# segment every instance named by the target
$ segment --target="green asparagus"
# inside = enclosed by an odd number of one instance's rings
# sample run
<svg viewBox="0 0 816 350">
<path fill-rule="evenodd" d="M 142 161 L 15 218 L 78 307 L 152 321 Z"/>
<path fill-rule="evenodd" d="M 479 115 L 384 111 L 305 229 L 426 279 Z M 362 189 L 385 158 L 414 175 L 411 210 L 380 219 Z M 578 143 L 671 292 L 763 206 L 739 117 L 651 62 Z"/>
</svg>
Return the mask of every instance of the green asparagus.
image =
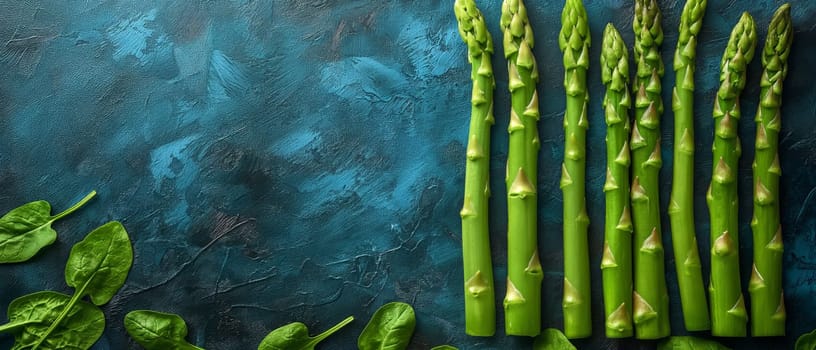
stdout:
<svg viewBox="0 0 816 350">
<path fill-rule="evenodd" d="M 670 207 L 668 211 L 670 219 L 676 271 L 679 287 L 685 327 L 689 331 L 698 331 L 710 329 L 708 309 L 696 236 L 693 204 L 694 196 L 694 77 L 697 36 L 701 28 L 706 6 L 708 0 L 688 0 L 684 6 L 680 21 L 679 36 L 674 58 L 674 68 L 676 75 L 676 80 L 672 98 L 672 108 L 674 112 L 674 161 Z"/>
<path fill-rule="evenodd" d="M 482 15 L 473 0 L 456 0 L 454 6 L 460 35 L 468 47 L 468 60 L 471 65 L 471 77 L 473 88 L 471 103 L 471 115 L 468 139 L 466 168 L 465 173 L 465 191 L 463 208 L 460 213 L 462 221 L 462 242 L 463 254 L 466 333 L 475 336 L 492 336 L 495 332 L 495 318 L 494 289 L 488 223 L 489 171 L 490 127 L 494 123 L 493 108 L 493 93 L 495 86 L 491 58 L 493 51 L 493 42 Z"/>
<path fill-rule="evenodd" d="M 760 103 L 756 117 L 757 132 L 755 146 L 756 151 L 753 165 L 754 191 L 754 216 L 751 223 L 754 243 L 754 263 L 749 288 L 751 298 L 752 336 L 784 336 L 786 315 L 782 287 L 782 236 L 779 212 L 779 179 L 781 172 L 778 157 L 778 139 L 781 123 L 781 114 L 780 110 L 783 81 L 787 73 L 787 63 L 793 36 L 789 4 L 783 4 L 775 13 L 769 26 L 765 46 L 761 56 L 764 70 L 761 80 Z"/>
<path fill-rule="evenodd" d="M 562 177 L 560 186 L 563 193 L 564 278 L 563 301 L 564 333 L 569 338 L 582 338 L 591 336 L 591 311 L 590 276 L 588 246 L 588 230 L 589 219 L 586 211 L 585 188 L 586 158 L 586 134 L 588 126 L 587 106 L 588 94 L 586 83 L 586 73 L 589 66 L 589 56 L 590 36 L 586 12 L 581 0 L 566 0 L 561 16 L 562 26 L 559 37 L 559 46 L 564 55 L 563 60 L 565 70 L 564 85 L 566 92 L 566 109 L 564 117 L 565 143 L 564 161 L 562 165 Z"/>
<path fill-rule="evenodd" d="M 606 27 L 604 32 L 601 53 L 601 76 L 606 88 L 603 104 L 607 129 L 606 145 L 607 149 L 607 174 L 604 188 L 605 196 L 605 238 L 601 270 L 602 268 L 606 337 L 611 338 L 620 338 L 633 336 L 632 305 L 632 226 L 629 203 L 629 179 L 630 153 L 628 143 L 630 125 L 629 110 L 630 106 L 628 52 L 624 41 L 611 22 Z"/>
<path fill-rule="evenodd" d="M 715 101 L 713 113 L 715 128 L 715 134 L 713 148 L 713 171 L 711 183 L 707 195 L 711 226 L 711 274 L 709 287 L 712 330 L 712 335 L 721 336 L 741 337 L 746 335 L 747 314 L 740 284 L 739 264 L 737 179 L 738 161 L 741 151 L 738 135 L 738 123 L 740 115 L 739 96 L 744 87 L 746 79 L 746 67 L 753 57 L 756 44 L 756 31 L 754 22 L 750 14 L 744 12 L 732 32 L 721 62 L 720 85 Z"/>
<path fill-rule="evenodd" d="M 539 113 L 536 86 L 538 79 L 538 68 L 532 51 L 534 43 L 532 28 L 529 22 L 526 9 L 522 0 L 504 0 L 502 7 L 500 25 L 503 31 L 504 55 L 508 62 L 509 89 L 511 93 L 512 105 L 508 130 L 509 140 L 506 180 L 508 215 L 507 291 L 504 300 L 506 334 L 511 335 L 534 336 L 541 332 L 541 284 L 543 277 L 537 246 L 537 161 L 540 144 L 537 128 Z"/>
<path fill-rule="evenodd" d="M 634 91 L 635 122 L 632 127 L 630 146 L 632 153 L 632 166 L 631 203 L 634 228 L 634 273 L 633 318 L 635 325 L 635 337 L 641 339 L 655 339 L 669 336 L 670 330 L 668 296 L 665 278 L 664 250 L 661 233 L 658 176 L 662 163 L 660 143 L 660 117 L 663 111 L 661 96 L 661 78 L 665 72 L 659 49 L 663 39 L 661 24 L 661 14 L 656 0 L 635 0 L 633 28 L 635 36 L 634 57 L 637 64 Z"/>
</svg>

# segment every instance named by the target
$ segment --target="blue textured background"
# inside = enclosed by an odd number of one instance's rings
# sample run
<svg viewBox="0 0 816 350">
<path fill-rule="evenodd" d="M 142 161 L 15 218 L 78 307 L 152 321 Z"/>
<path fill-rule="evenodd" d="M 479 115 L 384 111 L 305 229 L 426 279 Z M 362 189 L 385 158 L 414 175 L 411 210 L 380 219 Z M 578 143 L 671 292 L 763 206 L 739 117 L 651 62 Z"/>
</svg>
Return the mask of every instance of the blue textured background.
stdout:
<svg viewBox="0 0 816 350">
<path fill-rule="evenodd" d="M 349 349 L 374 309 L 387 301 L 400 300 L 414 304 L 419 319 L 412 350 L 448 343 L 465 348 L 528 348 L 529 339 L 504 337 L 501 319 L 496 337 L 483 339 L 464 336 L 459 223 L 470 90 L 466 52 L 456 30 L 451 1 L 245 0 L 240 1 L 18 0 L 0 2 L 0 209 L 4 211 L 30 200 L 47 199 L 60 211 L 94 188 L 100 195 L 81 211 L 56 225 L 60 239 L 27 264 L 0 265 L 0 318 L 5 319 L 5 307 L 14 297 L 44 289 L 69 292 L 61 274 L 70 246 L 106 220 L 121 219 L 134 239 L 135 263 L 125 287 L 105 309 L 109 325 L 97 349 L 138 348 L 125 335 L 121 321 L 127 310 L 148 308 L 181 314 L 190 325 L 190 340 L 209 349 L 253 349 L 268 331 L 290 321 L 303 321 L 316 333 L 352 314 L 359 319 L 323 344 L 323 349 Z M 780 158 L 785 171 L 782 194 L 789 337 L 784 338 L 722 340 L 737 349 L 790 347 L 798 335 L 816 327 L 816 175 L 816 96 L 812 90 L 816 44 L 816 3 L 796 0 L 792 12 L 796 33 L 785 90 Z M 544 326 L 561 327 L 561 194 L 557 185 L 562 154 L 563 72 L 557 39 L 562 1 L 528 1 L 541 74 L 540 243 L 544 268 Z M 701 245 L 708 243 L 707 209 L 702 198 L 711 172 L 712 108 L 721 54 L 740 11 L 750 10 L 757 22 L 762 43 L 770 16 L 781 1 L 711 0 L 700 38 L 697 81 L 697 227 Z M 499 299 L 504 295 L 505 253 L 505 204 L 502 177 L 506 155 L 507 89 L 504 62 L 497 46 L 496 122 L 492 154 L 492 237 Z M 588 192 L 593 267 L 598 267 L 602 242 L 604 154 L 600 72 L 594 64 L 589 73 L 591 93 Z M 748 281 L 750 261 L 750 170 L 760 67 L 757 59 L 751 64 L 740 129 L 744 149 L 740 169 L 743 278 Z M 597 63 L 603 26 L 611 20 L 631 45 L 632 2 L 619 0 L 586 1 L 593 38 L 592 63 Z M 595 338 L 575 342 L 582 349 L 648 348 L 653 343 L 603 340 L 599 268 L 593 268 Z M 665 102 L 675 79 L 670 67 L 682 1 L 664 0 Z M 672 118 L 669 110 L 664 116 L 662 200 L 667 202 L 670 181 Z M 683 334 L 672 252 L 666 252 L 674 334 Z M 499 38 L 500 0 L 479 1 L 495 38 Z M 9 347 L 10 337 L 0 335 L 0 348 Z M 669 244 L 668 220 L 664 219 L 665 239 Z"/>
</svg>

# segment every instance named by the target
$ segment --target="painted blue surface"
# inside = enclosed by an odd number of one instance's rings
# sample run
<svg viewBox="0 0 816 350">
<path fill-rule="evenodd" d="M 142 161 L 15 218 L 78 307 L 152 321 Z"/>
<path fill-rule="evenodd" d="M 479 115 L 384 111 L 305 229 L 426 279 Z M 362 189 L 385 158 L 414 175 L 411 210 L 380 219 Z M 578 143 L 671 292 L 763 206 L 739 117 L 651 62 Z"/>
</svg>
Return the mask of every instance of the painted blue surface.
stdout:
<svg viewBox="0 0 816 350">
<path fill-rule="evenodd" d="M 530 340 L 503 336 L 481 339 L 464 336 L 459 221 L 470 88 L 464 45 L 456 32 L 451 1 L 228 1 L 27 0 L 0 2 L 0 208 L 4 211 L 29 200 L 47 199 L 60 211 L 94 188 L 100 193 L 87 207 L 56 225 L 60 239 L 27 264 L 0 265 L 0 317 L 12 298 L 43 289 L 69 292 L 61 274 L 70 246 L 106 220 L 122 220 L 132 236 L 136 258 L 125 288 L 105 308 L 108 328 L 96 349 L 138 348 L 125 335 L 121 321 L 126 311 L 146 308 L 181 314 L 190 326 L 190 341 L 210 349 L 253 349 L 269 330 L 294 320 L 305 322 L 315 334 L 351 314 L 359 319 L 323 344 L 323 349 L 349 349 L 374 309 L 388 301 L 401 300 L 414 304 L 419 319 L 412 350 L 448 343 L 464 348 L 529 348 Z M 816 326 L 816 175 L 816 97 L 811 54 L 816 50 L 816 4 L 795 0 L 793 12 L 796 36 L 785 86 L 781 160 L 785 175 L 782 190 L 789 337 L 782 339 L 727 339 L 722 342 L 741 349 L 789 348 L 798 335 Z M 557 185 L 562 154 L 563 69 L 556 39 L 560 23 L 561 1 L 528 1 L 541 73 L 540 242 L 544 269 L 544 326 L 561 327 L 561 194 Z M 711 170 L 712 109 L 721 53 L 741 10 L 750 10 L 760 27 L 760 38 L 779 1 L 763 0 L 748 2 L 711 0 L 700 38 L 697 81 L 697 229 L 702 246 L 708 241 L 707 211 L 703 198 Z M 501 50 L 496 48 L 496 118 L 492 155 L 492 237 L 499 299 L 504 294 L 506 217 L 502 180 L 506 156 L 507 86 Z M 590 137 L 588 165 L 588 206 L 594 267 L 599 266 L 602 241 L 604 153 L 600 74 L 596 64 L 590 70 Z M 751 64 L 740 126 L 744 152 L 740 164 L 743 279 L 748 281 L 750 261 L 750 170 L 760 67 L 757 59 Z M 611 20 L 631 45 L 631 1 L 586 1 L 593 38 L 592 63 L 597 63 L 603 26 Z M 593 268 L 593 313 L 595 338 L 575 342 L 582 349 L 650 348 L 654 343 L 603 340 L 599 268 Z M 664 61 L 670 66 L 682 1 L 660 0 L 664 13 Z M 662 201 L 669 200 L 672 117 L 664 114 Z M 667 271 L 674 333 L 683 334 L 672 252 L 667 250 Z M 495 39 L 499 37 L 500 0 L 479 1 Z M 673 86 L 674 76 L 668 68 L 663 87 Z M 0 335 L 0 349 L 9 346 L 10 338 Z M 665 240 L 669 243 L 668 219 L 664 218 Z"/>
</svg>

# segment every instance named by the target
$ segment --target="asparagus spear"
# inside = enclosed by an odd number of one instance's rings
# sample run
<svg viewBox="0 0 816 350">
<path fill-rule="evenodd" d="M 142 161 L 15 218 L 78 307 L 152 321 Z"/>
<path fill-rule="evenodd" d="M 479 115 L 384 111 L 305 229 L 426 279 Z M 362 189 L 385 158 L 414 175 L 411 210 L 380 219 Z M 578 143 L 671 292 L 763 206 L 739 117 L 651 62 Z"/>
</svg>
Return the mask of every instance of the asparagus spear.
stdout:
<svg viewBox="0 0 816 350">
<path fill-rule="evenodd" d="M 676 79 L 672 100 L 672 108 L 675 116 L 674 137 L 674 160 L 671 199 L 669 210 L 676 270 L 685 326 L 688 331 L 710 330 L 708 310 L 696 237 L 693 205 L 694 197 L 694 128 L 693 124 L 694 112 L 694 78 L 697 35 L 701 28 L 707 0 L 688 0 L 684 6 L 680 21 L 678 43 L 675 51 L 674 64 Z"/>
<path fill-rule="evenodd" d="M 733 29 L 721 62 L 720 87 L 716 98 L 713 112 L 715 128 L 715 135 L 713 147 L 713 174 L 707 197 L 711 225 L 711 275 L 709 288 L 712 329 L 712 335 L 741 337 L 746 335 L 747 315 L 740 284 L 738 241 L 737 171 L 738 161 L 741 151 L 737 128 L 740 112 L 738 100 L 746 82 L 746 67 L 753 57 L 756 44 L 756 31 L 754 21 L 746 11 Z"/>
<path fill-rule="evenodd" d="M 562 172 L 561 187 L 563 194 L 564 277 L 563 300 L 564 333 L 569 338 L 583 338 L 591 335 L 591 313 L 590 276 L 588 246 L 588 228 L 589 220 L 585 205 L 586 132 L 588 127 L 586 74 L 589 64 L 589 52 L 590 38 L 586 12 L 581 0 L 566 0 L 561 16 L 562 26 L 559 37 L 559 46 L 564 55 L 563 60 L 565 71 L 564 84 L 566 92 L 566 109 L 564 117 L 565 143 L 565 151 Z"/>
<path fill-rule="evenodd" d="M 751 298 L 752 336 L 784 336 L 786 315 L 782 287 L 782 242 L 779 212 L 779 179 L 781 172 L 778 157 L 778 136 L 781 124 L 781 115 L 780 110 L 783 81 L 787 72 L 787 61 L 793 37 L 789 3 L 778 8 L 770 23 L 762 58 L 764 70 L 761 80 L 761 100 L 756 119 L 757 127 L 755 160 L 753 165 L 754 191 L 754 217 L 751 224 L 754 242 L 754 262 L 749 288 Z"/>
<path fill-rule="evenodd" d="M 635 122 L 632 128 L 630 147 L 632 152 L 633 176 L 631 187 L 631 203 L 634 226 L 634 280 L 633 313 L 636 337 L 640 339 L 656 339 L 670 335 L 670 327 L 668 311 L 668 296 L 665 279 L 664 253 L 661 235 L 658 180 L 659 170 L 662 164 L 660 144 L 660 117 L 663 111 L 661 96 L 661 78 L 665 69 L 658 49 L 664 39 L 661 24 L 661 15 L 656 0 L 636 0 L 633 27 L 635 36 L 634 57 L 637 64 L 634 92 Z"/>
<path fill-rule="evenodd" d="M 607 89 L 603 102 L 607 127 L 607 169 L 606 182 L 604 188 L 606 205 L 604 251 L 601 265 L 602 269 L 606 335 L 609 338 L 631 337 L 633 333 L 632 308 L 632 228 L 629 203 L 629 175 L 630 157 L 628 143 L 630 125 L 629 110 L 630 106 L 628 52 L 624 41 L 611 22 L 605 28 L 601 52 L 601 78 Z"/>
<path fill-rule="evenodd" d="M 463 254 L 466 333 L 475 336 L 492 336 L 495 332 L 495 314 L 493 277 L 488 226 L 489 169 L 490 127 L 494 123 L 493 108 L 493 91 L 495 87 L 491 58 L 493 51 L 493 42 L 482 15 L 473 0 L 456 0 L 454 6 L 460 35 L 468 47 L 468 60 L 471 64 L 471 78 L 473 86 L 471 115 L 467 151 L 464 204 L 460 213 L 462 220 L 462 240 Z"/>
<path fill-rule="evenodd" d="M 509 140 L 506 181 L 508 214 L 508 268 L 507 291 L 504 300 L 506 334 L 512 335 L 534 336 L 539 334 L 541 326 L 541 283 L 543 276 L 537 246 L 537 193 L 536 188 L 538 151 L 540 147 L 537 126 L 539 115 L 537 90 L 535 86 L 538 80 L 538 70 L 532 50 L 534 42 L 532 29 L 522 0 L 504 0 L 500 23 L 504 34 L 503 43 L 505 57 L 508 61 L 509 89 L 511 93 L 512 105 L 508 130 Z"/>
</svg>

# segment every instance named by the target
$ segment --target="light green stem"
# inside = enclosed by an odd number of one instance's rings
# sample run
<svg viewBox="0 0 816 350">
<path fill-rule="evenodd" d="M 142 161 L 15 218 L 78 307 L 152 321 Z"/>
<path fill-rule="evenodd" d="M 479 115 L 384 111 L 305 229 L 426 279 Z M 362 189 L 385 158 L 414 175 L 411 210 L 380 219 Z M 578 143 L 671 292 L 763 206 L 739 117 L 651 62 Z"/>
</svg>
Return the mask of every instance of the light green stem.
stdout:
<svg viewBox="0 0 816 350">
<path fill-rule="evenodd" d="M 721 62 L 720 85 L 715 102 L 713 114 L 715 127 L 713 151 L 713 170 L 712 179 L 707 196 L 711 225 L 711 275 L 709 288 L 712 330 L 712 336 L 741 337 L 746 336 L 747 314 L 741 288 L 739 262 L 738 197 L 737 193 L 738 163 L 741 151 L 738 135 L 738 122 L 741 114 L 738 101 L 746 80 L 746 67 L 753 57 L 756 44 L 756 30 L 752 17 L 745 11 L 734 28 Z"/>
<path fill-rule="evenodd" d="M 323 332 L 311 338 L 309 345 L 313 346 L 319 343 L 327 338 L 354 320 L 354 316 L 349 316 L 337 324 Z M 308 346 L 305 347 L 308 348 Z"/>
<path fill-rule="evenodd" d="M 670 335 L 669 306 L 665 275 L 664 248 L 662 242 L 659 193 L 659 171 L 662 165 L 660 142 L 660 120 L 663 109 L 661 97 L 661 78 L 665 72 L 659 49 L 663 39 L 661 24 L 661 14 L 656 0 L 636 0 L 633 27 L 635 35 L 634 56 L 637 66 L 634 90 L 635 122 L 632 128 L 630 146 L 632 153 L 632 169 L 631 202 L 634 230 L 633 255 L 634 271 L 633 316 L 635 327 L 635 336 L 639 339 L 657 339 Z"/>
<path fill-rule="evenodd" d="M 96 191 L 92 191 L 79 201 L 72 206 L 61 212 L 51 217 L 52 222 L 56 221 L 72 213 L 82 207 L 96 195 Z"/>
<path fill-rule="evenodd" d="M 454 5 L 461 35 L 468 47 L 468 60 L 471 65 L 471 77 L 473 88 L 471 99 L 471 115 L 469 128 L 465 177 L 464 203 L 460 213 L 462 221 L 462 239 L 464 275 L 465 313 L 465 334 L 476 336 L 492 336 L 495 332 L 495 312 L 493 275 L 488 224 L 489 174 L 490 128 L 494 122 L 493 111 L 493 93 L 495 85 L 491 60 L 493 44 L 481 13 L 476 6 L 473 0 L 457 0 Z"/>
<path fill-rule="evenodd" d="M 782 286 L 782 267 L 783 242 L 779 211 L 779 180 L 781 173 L 778 155 L 778 144 L 781 125 L 781 97 L 784 78 L 787 74 L 787 61 L 790 51 L 793 35 L 789 4 L 784 4 L 777 9 L 770 24 L 762 56 L 762 62 L 764 70 L 761 80 L 760 102 L 756 119 L 757 130 L 755 145 L 756 150 L 753 168 L 754 189 L 753 190 L 754 216 L 751 223 L 754 245 L 753 253 L 754 261 L 749 288 L 751 299 L 751 324 L 752 336 L 784 336 L 786 315 Z"/>
<path fill-rule="evenodd" d="M 606 92 L 603 102 L 607 127 L 606 147 L 607 151 L 607 173 L 604 187 L 605 197 L 605 239 L 601 267 L 602 271 L 606 337 L 611 338 L 631 337 L 633 333 L 632 308 L 632 227 L 629 198 L 630 189 L 629 182 L 630 153 L 628 143 L 630 125 L 629 116 L 630 99 L 629 94 L 628 53 L 626 45 L 619 33 L 610 22 L 604 32 L 601 55 L 602 80 L 606 87 Z"/>
<path fill-rule="evenodd" d="M 57 317 L 50 325 L 47 329 L 33 345 L 30 349 L 35 350 L 39 348 L 39 347 L 61 323 L 64 319 L 70 312 L 74 306 L 85 294 L 85 290 L 93 279 L 94 273 L 80 288 L 76 290 L 67 304 L 66 304 Z"/>
<path fill-rule="evenodd" d="M 541 327 L 541 283 L 543 276 L 537 245 L 537 160 L 540 144 L 537 128 L 539 115 L 537 90 L 538 72 L 533 52 L 533 34 L 523 0 L 504 0 L 502 7 L 501 25 L 503 32 L 504 55 L 508 62 L 508 86 L 511 93 L 511 109 L 508 129 L 509 139 L 506 180 L 508 215 L 507 291 L 504 300 L 506 334 L 511 335 L 534 336 L 539 334 Z"/>
<path fill-rule="evenodd" d="M 685 328 L 689 331 L 700 331 L 710 329 L 708 306 L 695 230 L 694 205 L 694 153 L 695 149 L 694 128 L 694 78 L 697 36 L 701 28 L 707 2 L 706 0 L 688 0 L 684 6 L 680 21 L 679 38 L 674 57 L 674 68 L 676 75 L 676 80 L 672 98 L 672 108 L 674 112 L 674 160 L 670 206 L 668 211 L 671 225 L 672 241 L 675 258 L 675 265 L 679 288 Z"/>
</svg>

